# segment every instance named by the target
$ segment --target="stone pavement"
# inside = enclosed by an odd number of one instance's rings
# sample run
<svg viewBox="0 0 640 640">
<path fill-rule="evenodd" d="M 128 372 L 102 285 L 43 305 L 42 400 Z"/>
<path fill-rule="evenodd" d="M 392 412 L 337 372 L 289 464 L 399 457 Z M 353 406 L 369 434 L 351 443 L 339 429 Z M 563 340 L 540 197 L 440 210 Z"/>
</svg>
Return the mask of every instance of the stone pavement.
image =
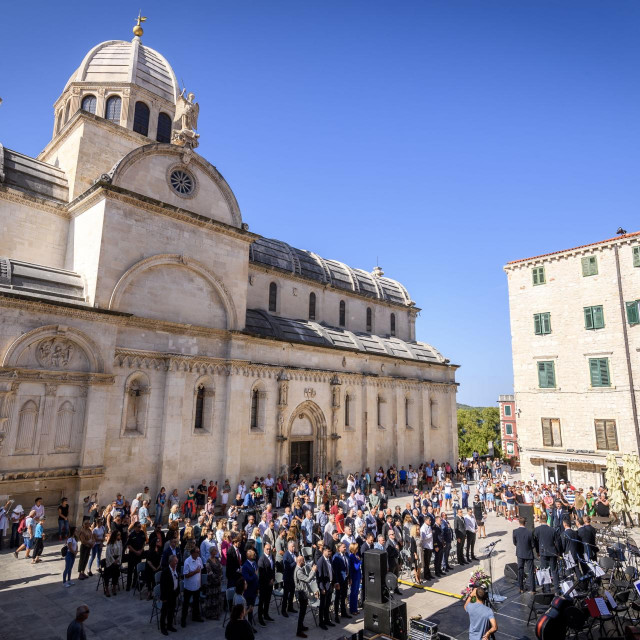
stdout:
<svg viewBox="0 0 640 640">
<path fill-rule="evenodd" d="M 83 602 L 89 605 L 91 613 L 86 623 L 87 637 L 108 640 L 123 637 L 160 639 L 161 635 L 155 623 L 148 623 L 152 603 L 122 591 L 114 598 L 106 599 L 101 591 L 96 591 L 97 575 L 85 581 L 76 581 L 77 570 L 74 566 L 74 587 L 64 588 L 61 582 L 63 561 L 59 553 L 62 544 L 56 540 L 46 543 L 44 561 L 34 566 L 24 559 L 16 560 L 10 551 L 3 550 L 0 555 L 0 640 L 34 636 L 41 640 L 65 639 L 67 626 L 74 616 L 76 607 Z M 471 568 L 479 565 L 487 569 L 486 554 L 481 553 L 487 543 L 499 540 L 493 562 L 493 570 L 497 585 L 508 598 L 497 610 L 497 618 L 500 629 L 496 639 L 535 638 L 533 625 L 525 626 L 528 610 L 515 586 L 504 582 L 503 571 L 505 563 L 516 561 L 510 532 L 516 525 L 490 514 L 487 521 L 487 540 L 478 540 L 476 546 L 479 563 L 456 568 L 446 576 L 428 585 L 442 590 L 457 593 L 466 585 Z M 408 616 L 421 615 L 438 622 L 440 631 L 463 640 L 467 640 L 467 617 L 459 600 L 401 585 L 402 599 L 407 602 Z M 272 603 L 271 615 L 277 620 L 265 629 L 259 626 L 256 638 L 295 638 L 297 616 L 286 618 L 278 616 Z M 343 625 L 325 632 L 315 627 L 310 611 L 306 618 L 309 638 L 333 640 L 362 629 L 363 614 Z M 224 638 L 223 621 L 207 621 L 201 624 L 188 622 L 186 629 L 172 635 L 178 640 L 182 637 L 217 639 Z M 406 499 L 401 496 L 390 501 L 391 506 L 405 503 Z"/>
</svg>

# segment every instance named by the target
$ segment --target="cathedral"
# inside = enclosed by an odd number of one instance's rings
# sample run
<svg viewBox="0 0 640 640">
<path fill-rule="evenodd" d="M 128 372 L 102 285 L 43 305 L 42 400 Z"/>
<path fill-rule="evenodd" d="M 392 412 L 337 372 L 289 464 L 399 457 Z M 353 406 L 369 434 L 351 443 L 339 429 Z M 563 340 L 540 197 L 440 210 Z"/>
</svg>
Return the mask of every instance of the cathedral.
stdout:
<svg viewBox="0 0 640 640">
<path fill-rule="evenodd" d="M 457 457 L 455 365 L 415 336 L 416 305 L 405 288 L 377 267 L 370 272 L 252 233 L 229 186 L 217 169 L 198 153 L 198 102 L 178 85 L 174 71 L 162 54 L 142 44 L 142 29 L 138 23 L 132 41 L 102 41 L 85 55 L 54 104 L 53 136 L 36 158 L 0 146 L 0 493 L 28 506 L 38 494 L 50 508 L 66 495 L 77 518 L 84 497 L 97 491 L 101 505 L 122 491 L 129 499 L 144 486 L 183 490 L 201 478 L 250 482 L 256 475 L 281 474 L 297 462 L 310 474 L 343 473 L 392 464 L 417 465 L 426 459 L 454 461 Z"/>
</svg>

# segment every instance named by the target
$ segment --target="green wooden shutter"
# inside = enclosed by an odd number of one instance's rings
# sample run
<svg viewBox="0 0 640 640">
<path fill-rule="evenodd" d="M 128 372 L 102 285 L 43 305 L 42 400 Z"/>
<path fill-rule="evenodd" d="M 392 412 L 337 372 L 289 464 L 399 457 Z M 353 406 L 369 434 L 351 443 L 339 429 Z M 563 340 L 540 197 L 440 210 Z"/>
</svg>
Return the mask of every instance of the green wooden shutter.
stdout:
<svg viewBox="0 0 640 640">
<path fill-rule="evenodd" d="M 636 267 L 640 267 L 640 246 L 635 246 L 637 247 L 633 247 L 633 266 Z"/>
<path fill-rule="evenodd" d="M 592 308 L 593 320 L 593 325 L 594 329 L 604 328 L 604 321 L 603 306 L 596 306 Z"/>
<path fill-rule="evenodd" d="M 551 430 L 552 434 L 553 446 L 558 446 L 556 447 L 562 446 L 562 442 L 560 424 L 560 419 L 551 419 Z"/>
<path fill-rule="evenodd" d="M 607 450 L 607 440 L 604 420 L 595 420 L 596 444 L 597 449 L 602 450 Z"/>
<path fill-rule="evenodd" d="M 598 274 L 598 270 L 597 259 L 595 256 L 588 256 L 582 258 L 582 273 L 583 277 L 591 276 Z"/>
<path fill-rule="evenodd" d="M 607 446 L 607 449 L 617 451 L 618 447 L 616 427 L 616 422 L 613 420 L 605 420 L 605 430 Z"/>
<path fill-rule="evenodd" d="M 640 324 L 640 319 L 639 304 L 638 301 L 626 302 L 626 308 L 628 323 L 632 325 Z"/>
<path fill-rule="evenodd" d="M 590 374 L 591 380 L 591 386 L 599 386 L 599 359 L 589 359 Z"/>
<path fill-rule="evenodd" d="M 544 313 L 542 314 L 541 315 L 541 324 L 542 332 L 543 334 L 547 334 L 551 333 L 550 317 L 550 313 Z"/>
<path fill-rule="evenodd" d="M 594 328 L 592 307 L 585 307 L 584 309 L 585 329 L 592 329 Z"/>
<path fill-rule="evenodd" d="M 542 418 L 542 428 L 543 442 L 543 446 L 553 446 L 553 441 L 551 427 L 551 420 L 547 418 Z"/>
<path fill-rule="evenodd" d="M 534 314 L 534 331 L 536 335 L 540 335 L 542 333 L 541 322 L 541 314 Z"/>
<path fill-rule="evenodd" d="M 606 387 L 610 386 L 610 378 L 608 358 L 591 358 L 589 362 L 591 381 L 591 385 L 594 387 Z"/>
<path fill-rule="evenodd" d="M 601 386 L 610 386 L 610 380 L 609 371 L 608 358 L 601 358 L 599 360 L 600 378 Z"/>
<path fill-rule="evenodd" d="M 554 363 L 551 361 L 542 361 L 538 363 L 539 388 L 555 388 L 555 380 Z"/>
<path fill-rule="evenodd" d="M 589 258 L 587 257 L 583 257 L 582 260 L 582 273 L 583 277 L 589 276 Z"/>
</svg>

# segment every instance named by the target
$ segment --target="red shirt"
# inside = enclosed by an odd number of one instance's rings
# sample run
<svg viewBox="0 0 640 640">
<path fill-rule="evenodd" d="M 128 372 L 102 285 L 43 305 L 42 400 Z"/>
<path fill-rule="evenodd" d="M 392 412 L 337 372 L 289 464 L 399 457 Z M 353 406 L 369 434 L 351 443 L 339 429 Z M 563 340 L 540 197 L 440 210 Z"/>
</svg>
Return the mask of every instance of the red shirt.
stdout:
<svg viewBox="0 0 640 640">
<path fill-rule="evenodd" d="M 336 515 L 335 521 L 336 527 L 339 533 L 342 534 L 344 533 L 344 514 L 340 513 Z"/>
<path fill-rule="evenodd" d="M 216 501 L 218 489 L 216 485 L 212 486 L 208 486 L 208 497 L 212 498 L 214 502 Z"/>
</svg>

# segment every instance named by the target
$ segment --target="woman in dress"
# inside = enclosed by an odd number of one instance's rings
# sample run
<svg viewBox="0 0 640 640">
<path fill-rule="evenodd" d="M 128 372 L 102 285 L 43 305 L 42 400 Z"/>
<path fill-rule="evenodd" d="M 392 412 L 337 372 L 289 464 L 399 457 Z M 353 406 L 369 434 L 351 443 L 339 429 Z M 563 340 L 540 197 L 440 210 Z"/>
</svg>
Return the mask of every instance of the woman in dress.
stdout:
<svg viewBox="0 0 640 640">
<path fill-rule="evenodd" d="M 284 495 L 284 486 L 281 478 L 279 476 L 276 483 L 276 508 L 280 508 L 282 506 Z"/>
<path fill-rule="evenodd" d="M 258 559 L 262 554 L 263 546 L 263 542 L 262 537 L 260 533 L 260 529 L 256 526 L 253 530 L 251 537 L 255 542 L 255 548 Z"/>
<path fill-rule="evenodd" d="M 450 479 L 450 476 L 447 476 L 444 485 L 444 501 L 443 510 L 447 512 L 451 510 L 452 506 L 452 496 L 453 484 Z"/>
<path fill-rule="evenodd" d="M 349 546 L 349 576 L 351 580 L 350 594 L 349 597 L 349 606 L 351 615 L 356 615 L 358 612 L 358 603 L 362 572 L 362 560 L 360 556 L 359 548 L 357 543 L 351 543 Z"/>
<path fill-rule="evenodd" d="M 112 588 L 111 592 L 113 596 L 116 596 L 116 588 L 120 573 L 120 567 L 122 559 L 122 544 L 120 531 L 114 530 L 109 536 L 106 548 L 106 557 L 105 561 L 106 567 L 103 577 L 104 588 L 104 592 L 107 597 L 110 597 L 109 590 L 109 582 Z"/>
<path fill-rule="evenodd" d="M 213 619 L 218 620 L 220 616 L 221 606 L 221 588 L 223 572 L 222 564 L 215 554 L 211 553 L 205 566 L 207 573 L 207 581 L 205 607 L 205 616 L 209 619 Z"/>
<path fill-rule="evenodd" d="M 153 589 L 155 585 L 155 574 L 161 570 L 161 562 L 164 544 L 163 543 L 163 536 L 158 535 L 152 540 L 156 543 L 146 552 L 146 559 L 144 575 L 144 579 L 148 592 L 147 600 L 151 600 L 153 596 Z"/>
<path fill-rule="evenodd" d="M 417 524 L 413 524 L 410 529 L 409 548 L 411 559 L 411 564 L 414 574 L 414 579 L 417 584 L 421 584 L 421 574 L 423 562 L 423 557 L 421 540 L 419 528 Z"/>
<path fill-rule="evenodd" d="M 215 533 L 216 542 L 219 549 L 223 540 L 224 533 L 227 529 L 227 522 L 226 518 L 222 518 L 217 521 Z"/>
<path fill-rule="evenodd" d="M 182 532 L 182 541 L 183 557 L 187 558 L 186 557 L 191 554 L 192 549 L 195 548 L 196 544 L 194 528 L 191 524 L 191 520 L 187 518 L 185 522 L 185 526 Z"/>
<path fill-rule="evenodd" d="M 231 532 L 227 530 L 223 532 L 222 541 L 219 546 L 221 555 L 221 564 L 226 567 L 227 559 L 227 555 L 228 549 L 232 546 L 231 539 Z"/>
</svg>

